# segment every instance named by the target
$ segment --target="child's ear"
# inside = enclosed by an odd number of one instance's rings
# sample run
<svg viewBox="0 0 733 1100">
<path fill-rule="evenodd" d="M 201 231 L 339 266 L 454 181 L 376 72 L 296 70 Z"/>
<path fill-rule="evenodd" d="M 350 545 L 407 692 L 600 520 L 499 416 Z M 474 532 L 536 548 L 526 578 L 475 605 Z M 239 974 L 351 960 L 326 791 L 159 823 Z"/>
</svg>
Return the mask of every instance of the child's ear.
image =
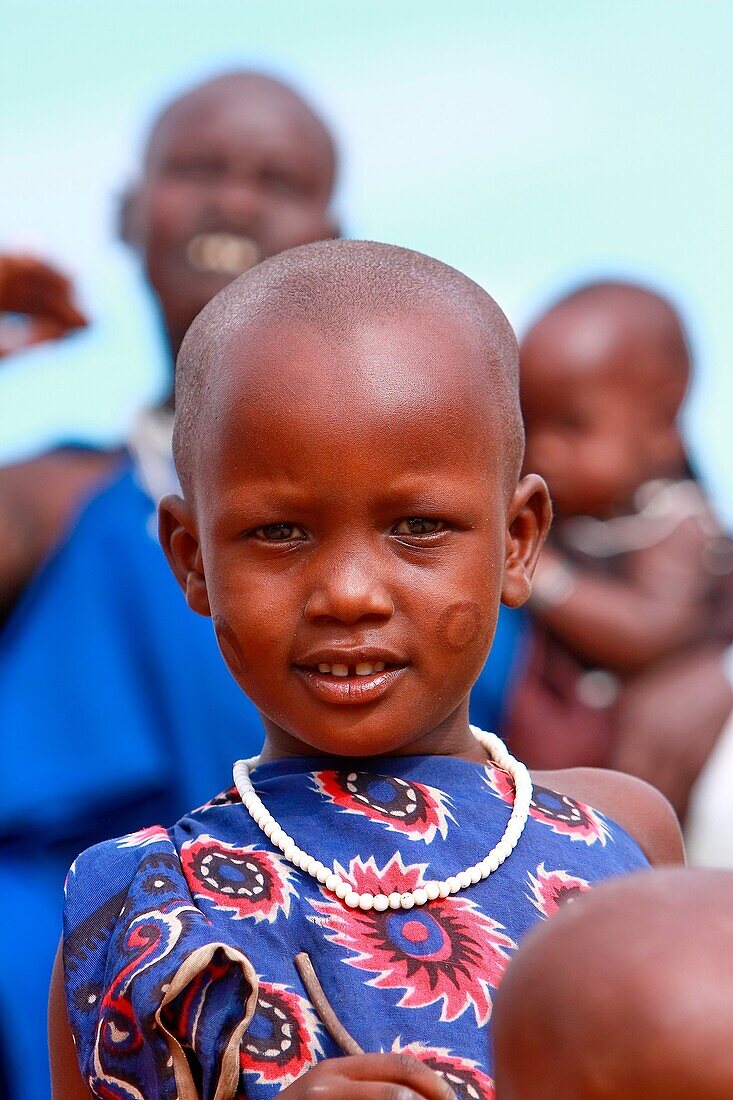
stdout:
<svg viewBox="0 0 733 1100">
<path fill-rule="evenodd" d="M 211 615 L 201 552 L 195 523 L 185 502 L 179 495 L 170 494 L 163 497 L 158 506 L 159 528 L 159 539 L 167 559 L 191 609 L 206 617 Z"/>
<path fill-rule="evenodd" d="M 518 607 L 525 603 L 531 593 L 531 581 L 538 558 L 551 523 L 552 510 L 548 489 L 543 479 L 537 474 L 528 474 L 520 480 L 509 509 L 506 539 L 505 565 L 502 592 L 502 602 L 511 607 Z"/>
</svg>

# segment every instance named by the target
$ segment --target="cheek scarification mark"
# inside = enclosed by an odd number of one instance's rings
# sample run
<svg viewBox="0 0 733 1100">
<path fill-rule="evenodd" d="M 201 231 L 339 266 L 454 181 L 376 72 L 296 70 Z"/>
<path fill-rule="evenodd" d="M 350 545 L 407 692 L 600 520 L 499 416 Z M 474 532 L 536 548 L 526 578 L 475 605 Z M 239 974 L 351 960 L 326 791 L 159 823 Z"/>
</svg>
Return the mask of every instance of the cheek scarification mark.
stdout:
<svg viewBox="0 0 733 1100">
<path fill-rule="evenodd" d="M 471 601 L 462 601 L 450 605 L 441 615 L 438 621 L 438 631 L 448 648 L 453 651 L 462 651 L 475 642 L 482 632 L 484 624 L 483 616 L 479 605 Z"/>
<path fill-rule="evenodd" d="M 246 666 L 239 643 L 234 632 L 224 616 L 216 614 L 213 618 L 213 625 L 221 653 L 227 665 L 234 674 L 240 674 L 246 671 Z"/>
</svg>

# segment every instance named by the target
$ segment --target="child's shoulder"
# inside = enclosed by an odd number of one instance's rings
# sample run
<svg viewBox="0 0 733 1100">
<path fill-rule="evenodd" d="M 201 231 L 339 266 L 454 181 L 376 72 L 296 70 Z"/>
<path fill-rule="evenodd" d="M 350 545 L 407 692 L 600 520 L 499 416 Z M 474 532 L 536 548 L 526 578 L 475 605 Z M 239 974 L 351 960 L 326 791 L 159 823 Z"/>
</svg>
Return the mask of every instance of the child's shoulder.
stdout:
<svg viewBox="0 0 733 1100">
<path fill-rule="evenodd" d="M 634 838 L 652 865 L 684 863 L 684 850 L 679 822 L 669 802 L 656 788 L 636 777 L 608 769 L 579 767 L 552 771 L 532 772 L 534 782 L 592 806 L 613 820 Z"/>
<path fill-rule="evenodd" d="M 135 881 L 142 868 L 154 858 L 157 863 L 174 863 L 175 851 L 167 831 L 161 826 L 153 826 L 122 837 L 103 841 L 83 851 L 74 861 L 67 875 L 65 886 L 64 919 L 64 949 L 67 960 L 77 954 L 83 956 L 90 936 L 99 942 L 104 931 L 111 931 L 125 904 Z"/>
<path fill-rule="evenodd" d="M 70 927 L 85 916 L 90 907 L 99 907 L 101 903 L 118 914 L 127 897 L 141 892 L 148 895 L 153 887 L 158 888 L 175 886 L 185 897 L 187 889 L 181 858 L 180 847 L 196 836 L 214 831 L 221 825 L 220 812 L 240 803 L 236 789 L 231 787 L 184 816 L 169 829 L 159 824 L 143 828 L 123 836 L 103 841 L 84 850 L 74 861 L 68 873 L 65 888 L 65 913 L 66 927 Z"/>
<path fill-rule="evenodd" d="M 108 887 L 115 886 L 119 887 L 134 874 L 144 856 L 154 850 L 159 851 L 161 847 L 172 847 L 169 831 L 161 825 L 154 825 L 126 835 L 99 842 L 84 850 L 76 857 L 68 873 L 66 886 L 67 892 L 77 883 L 83 882 L 86 888 L 96 879 L 104 880 Z"/>
</svg>

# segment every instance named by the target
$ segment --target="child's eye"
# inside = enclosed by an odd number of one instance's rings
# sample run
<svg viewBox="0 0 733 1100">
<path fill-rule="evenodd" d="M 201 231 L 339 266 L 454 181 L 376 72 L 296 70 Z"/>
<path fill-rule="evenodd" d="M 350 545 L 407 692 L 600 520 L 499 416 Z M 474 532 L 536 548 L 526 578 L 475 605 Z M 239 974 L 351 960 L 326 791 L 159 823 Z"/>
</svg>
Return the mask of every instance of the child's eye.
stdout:
<svg viewBox="0 0 733 1100">
<path fill-rule="evenodd" d="M 408 517 L 398 522 L 392 529 L 392 534 L 400 536 L 422 536 L 437 533 L 445 528 L 445 524 L 440 520 L 429 519 L 424 517 Z"/>
<path fill-rule="evenodd" d="M 268 542 L 284 542 L 300 540 L 306 537 L 305 531 L 300 527 L 294 524 L 284 523 L 277 523 L 263 526 L 255 529 L 253 533 L 255 537 Z"/>
</svg>

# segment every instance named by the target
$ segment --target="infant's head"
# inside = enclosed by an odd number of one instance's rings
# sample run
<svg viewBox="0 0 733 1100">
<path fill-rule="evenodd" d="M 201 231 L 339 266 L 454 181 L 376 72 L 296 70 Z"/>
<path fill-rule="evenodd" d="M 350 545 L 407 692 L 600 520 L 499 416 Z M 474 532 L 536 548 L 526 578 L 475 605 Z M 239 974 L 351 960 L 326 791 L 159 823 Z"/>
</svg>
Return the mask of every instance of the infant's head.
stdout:
<svg viewBox="0 0 733 1100">
<path fill-rule="evenodd" d="M 644 287 L 623 283 L 596 283 L 583 287 L 557 302 L 528 332 L 521 347 L 521 394 L 527 434 L 527 466 L 546 477 L 558 515 L 609 515 L 628 506 L 636 489 L 650 478 L 681 475 L 684 468 L 684 451 L 677 420 L 689 379 L 690 364 L 688 348 L 679 317 L 668 301 Z"/>
<path fill-rule="evenodd" d="M 332 241 L 293 250 L 258 266 L 229 286 L 201 313 L 187 335 L 178 361 L 174 450 L 185 499 L 169 498 L 162 506 L 162 540 L 193 609 L 212 616 L 221 648 L 232 674 L 260 708 L 270 738 L 285 748 L 356 755 L 432 750 L 467 713 L 467 697 L 491 646 L 500 600 L 521 604 L 549 514 L 544 484 L 531 476 L 518 484 L 522 447 L 515 336 L 496 303 L 471 280 L 436 260 L 403 249 L 365 242 Z"/>
<path fill-rule="evenodd" d="M 579 898 L 529 935 L 508 969 L 496 1000 L 494 1023 L 497 1100 L 727 1100 L 733 1092 L 733 873 L 682 869 L 645 872 L 607 883 Z"/>
</svg>

